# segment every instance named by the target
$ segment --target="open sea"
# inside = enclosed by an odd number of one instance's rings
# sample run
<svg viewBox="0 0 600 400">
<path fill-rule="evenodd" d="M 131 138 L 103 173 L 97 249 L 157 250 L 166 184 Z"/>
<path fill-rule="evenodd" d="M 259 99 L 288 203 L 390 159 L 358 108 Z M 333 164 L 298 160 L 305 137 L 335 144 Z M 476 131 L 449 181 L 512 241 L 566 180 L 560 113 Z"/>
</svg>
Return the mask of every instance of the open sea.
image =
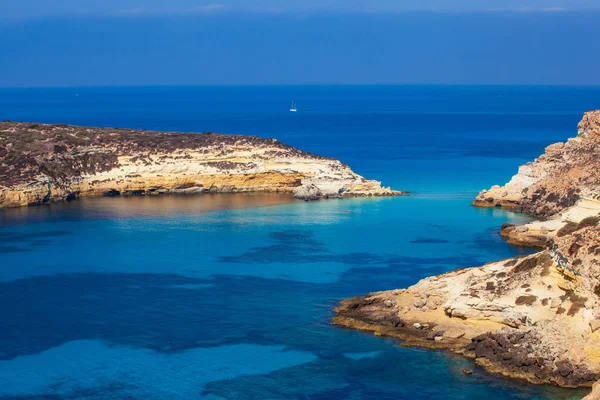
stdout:
<svg viewBox="0 0 600 400">
<path fill-rule="evenodd" d="M 0 119 L 192 132 L 211 131 L 273 137 L 307 151 L 338 158 L 363 175 L 413 194 L 409 197 L 302 202 L 280 195 L 222 195 L 83 199 L 74 202 L 0 211 L 0 399 L 311 399 L 565 399 L 582 397 L 587 390 L 567 390 L 512 381 L 488 374 L 468 360 L 448 353 L 400 347 L 397 341 L 330 326 L 331 309 L 343 298 L 380 290 L 407 287 L 424 277 L 529 252 L 505 243 L 497 234 L 503 222 L 525 222 L 528 217 L 496 209 L 476 209 L 469 205 L 480 189 L 507 182 L 520 164 L 539 156 L 547 145 L 576 135 L 576 124 L 586 110 L 600 108 L 600 88 L 553 87 L 461 86 L 233 86 L 199 87 L 0 89 Z M 474 368 L 473 376 L 463 375 L 462 367 Z M 292 101 L 297 101 L 298 113 L 288 112 Z"/>
</svg>

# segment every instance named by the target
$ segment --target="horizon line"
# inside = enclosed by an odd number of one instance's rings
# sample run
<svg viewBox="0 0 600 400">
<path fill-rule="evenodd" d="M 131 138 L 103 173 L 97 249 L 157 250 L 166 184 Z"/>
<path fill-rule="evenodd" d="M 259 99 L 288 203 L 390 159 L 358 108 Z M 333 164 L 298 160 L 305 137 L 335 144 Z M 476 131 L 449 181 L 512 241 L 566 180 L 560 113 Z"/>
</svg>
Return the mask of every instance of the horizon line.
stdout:
<svg viewBox="0 0 600 400">
<path fill-rule="evenodd" d="M 38 86 L 34 85 L 30 86 L 0 86 L 0 90 L 16 90 L 59 89 L 95 89 L 104 88 L 108 89 L 117 88 L 169 88 L 204 87 L 312 87 L 371 87 L 394 86 L 418 86 L 441 87 L 445 86 L 454 87 L 554 87 L 577 88 L 600 88 L 600 84 L 573 84 L 551 83 L 305 83 L 283 83 L 273 84 L 267 83 L 229 84 L 225 83 L 211 84 L 147 84 L 115 85 L 105 84 L 94 85 L 48 85 Z"/>
<path fill-rule="evenodd" d="M 469 8 L 457 9 L 430 8 L 416 9 L 367 9 L 363 10 L 357 9 L 334 9 L 324 8 L 308 9 L 260 8 L 238 8 L 226 6 L 219 4 L 211 4 L 210 6 L 187 9 L 155 10 L 139 8 L 89 13 L 84 12 L 74 13 L 55 13 L 21 16 L 8 16 L 0 17 L 0 24 L 4 23 L 27 22 L 44 20 L 85 18 L 98 19 L 123 19 L 167 17 L 208 17 L 234 15 L 253 16 L 303 17 L 348 15 L 353 16 L 363 15 L 368 16 L 395 16 L 411 14 L 431 14 L 450 15 L 473 14 L 489 15 L 498 14 L 513 14 L 517 15 L 536 14 L 555 15 L 581 13 L 600 12 L 600 7 L 575 8 L 555 7 L 490 8 L 486 9 Z"/>
</svg>

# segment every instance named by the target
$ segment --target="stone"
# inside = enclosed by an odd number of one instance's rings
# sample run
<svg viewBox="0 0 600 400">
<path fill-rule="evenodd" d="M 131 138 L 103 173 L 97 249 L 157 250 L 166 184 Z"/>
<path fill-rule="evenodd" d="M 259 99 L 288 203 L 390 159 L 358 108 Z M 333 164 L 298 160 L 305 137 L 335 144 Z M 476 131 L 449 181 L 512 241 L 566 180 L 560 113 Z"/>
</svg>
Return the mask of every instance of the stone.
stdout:
<svg viewBox="0 0 600 400">
<path fill-rule="evenodd" d="M 458 339 L 464 336 L 465 335 L 465 331 L 463 329 L 455 328 L 451 328 L 453 329 L 449 329 L 444 332 L 444 336 L 451 339 Z"/>
<path fill-rule="evenodd" d="M 414 307 L 418 308 L 422 308 L 425 304 L 426 303 L 421 300 L 415 300 L 413 304 L 414 306 Z"/>
<path fill-rule="evenodd" d="M 600 330 L 600 320 L 596 319 L 595 319 L 590 322 L 590 327 L 592 331 L 592 332 L 596 332 L 599 328 Z"/>
<path fill-rule="evenodd" d="M 428 299 L 425 305 L 427 307 L 432 310 L 435 310 L 444 303 L 442 298 L 438 296 L 433 295 L 428 298 Z"/>
<path fill-rule="evenodd" d="M 421 329 L 422 327 L 423 326 L 419 323 L 414 323 L 413 326 L 415 329 Z"/>
<path fill-rule="evenodd" d="M 441 338 L 442 336 L 443 338 L 444 332 L 443 330 L 435 330 L 437 331 L 432 331 L 427 334 L 426 339 L 429 340 L 442 340 L 440 339 L 435 339 L 439 337 Z"/>
<path fill-rule="evenodd" d="M 573 366 L 568 362 L 567 361 L 564 361 L 557 363 L 558 371 L 561 376 L 565 377 L 572 373 L 574 370 Z"/>
<path fill-rule="evenodd" d="M 322 194 L 319 188 L 313 184 L 309 184 L 311 185 L 302 186 L 295 189 L 293 193 L 296 198 L 308 201 L 313 200 L 317 200 L 321 198 Z"/>
</svg>

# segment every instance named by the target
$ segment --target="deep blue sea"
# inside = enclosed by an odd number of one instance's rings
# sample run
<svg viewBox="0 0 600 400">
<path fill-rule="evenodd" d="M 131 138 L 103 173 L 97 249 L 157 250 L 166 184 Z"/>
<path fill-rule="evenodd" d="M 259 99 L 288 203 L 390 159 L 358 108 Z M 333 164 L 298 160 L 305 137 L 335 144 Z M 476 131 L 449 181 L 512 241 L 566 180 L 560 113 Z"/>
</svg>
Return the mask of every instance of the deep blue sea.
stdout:
<svg viewBox="0 0 600 400">
<path fill-rule="evenodd" d="M 341 159 L 359 173 L 397 189 L 412 191 L 411 197 L 304 202 L 277 195 L 222 195 L 84 199 L 69 203 L 0 211 L 0 399 L 554 399 L 578 398 L 587 391 L 566 390 L 511 381 L 488 374 L 468 360 L 446 353 L 399 347 L 397 341 L 330 326 L 331 310 L 340 299 L 373 291 L 410 286 L 426 276 L 527 252 L 504 243 L 497 234 L 501 223 L 528 220 L 525 216 L 496 209 L 474 209 L 469 204 L 480 189 L 507 182 L 519 165 L 538 156 L 548 144 L 574 136 L 583 111 L 600 107 L 600 88 L 461 86 L 320 86 L 258 87 L 200 87 L 0 89 L 0 119 L 196 132 L 212 131 L 273 137 L 305 150 Z M 475 370 L 469 377 L 460 372 L 465 365 Z M 292 100 L 297 101 L 298 113 L 288 112 Z"/>
</svg>

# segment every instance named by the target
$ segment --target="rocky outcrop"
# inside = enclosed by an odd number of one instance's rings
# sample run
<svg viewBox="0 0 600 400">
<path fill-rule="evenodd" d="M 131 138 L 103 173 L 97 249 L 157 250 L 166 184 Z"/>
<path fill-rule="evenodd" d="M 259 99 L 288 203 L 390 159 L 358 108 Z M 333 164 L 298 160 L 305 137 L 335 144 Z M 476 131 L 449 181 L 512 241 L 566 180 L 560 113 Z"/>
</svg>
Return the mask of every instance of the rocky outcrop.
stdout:
<svg viewBox="0 0 600 400">
<path fill-rule="evenodd" d="M 551 383 L 566 387 L 591 386 L 600 376 L 600 225 L 582 227 L 564 236 L 555 238 L 552 247 L 533 255 L 490 263 L 480 267 L 460 270 L 424 279 L 408 289 L 373 293 L 343 301 L 335 311 L 334 323 L 342 326 L 372 331 L 379 335 L 396 337 L 405 340 L 404 345 L 450 350 L 475 359 L 477 363 L 491 371 L 510 377 L 524 379 L 534 383 Z"/>
<path fill-rule="evenodd" d="M 521 166 L 517 174 L 504 186 L 494 186 L 488 190 L 483 190 L 472 204 L 478 207 L 504 207 L 526 212 L 536 217 L 547 219 L 555 216 L 567 208 L 575 205 L 577 201 L 583 198 L 595 200 L 600 200 L 600 135 L 600 111 L 586 112 L 578 127 L 578 136 L 570 139 L 565 143 L 556 143 L 547 147 L 544 154 L 532 162 Z"/>
<path fill-rule="evenodd" d="M 518 226 L 510 224 L 504 224 L 501 229 L 500 233 L 509 243 L 522 246 L 545 247 L 555 236 L 564 234 L 571 229 L 584 224 L 588 224 L 593 221 L 599 219 L 600 211 L 600 200 L 582 198 L 574 205 L 566 209 L 557 215 L 548 220 L 536 221 Z"/>
<path fill-rule="evenodd" d="M 541 251 L 536 254 L 489 263 L 480 267 L 464 269 L 424 279 L 408 289 L 379 292 L 342 301 L 335 311 L 334 323 L 346 327 L 371 331 L 377 334 L 403 339 L 403 345 L 450 350 L 472 358 L 489 371 L 535 383 L 549 383 L 567 387 L 590 386 L 600 378 L 600 203 L 598 196 L 600 178 L 600 112 L 587 112 L 580 124 L 578 137 L 565 143 L 548 146 L 545 154 L 532 163 L 522 166 L 508 184 L 482 192 L 474 202 L 474 206 L 493 207 L 500 206 L 526 212 L 544 219 L 521 226 L 505 224 L 501 233 L 509 242 L 541 247 Z"/>
<path fill-rule="evenodd" d="M 62 125 L 2 122 L 0 126 L 0 207 L 14 207 L 74 199 L 81 196 L 156 195 L 171 193 L 242 192 L 274 192 L 293 193 L 297 198 L 310 199 L 356 196 L 388 196 L 404 194 L 381 186 L 380 182 L 363 178 L 340 161 L 307 153 L 272 139 L 262 139 L 257 137 L 211 133 L 189 134 L 122 129 L 93 128 Z"/>
<path fill-rule="evenodd" d="M 488 190 L 483 190 L 472 203 L 477 207 L 503 207 L 528 213 L 541 220 L 520 226 L 506 225 L 502 227 L 501 234 L 509 243 L 527 246 L 544 247 L 562 228 L 578 224 L 583 220 L 600 214 L 600 111 L 586 112 L 578 127 L 578 135 L 564 143 L 557 143 L 547 147 L 545 153 L 534 161 L 520 167 L 518 172 L 505 186 L 494 186 Z"/>
</svg>

